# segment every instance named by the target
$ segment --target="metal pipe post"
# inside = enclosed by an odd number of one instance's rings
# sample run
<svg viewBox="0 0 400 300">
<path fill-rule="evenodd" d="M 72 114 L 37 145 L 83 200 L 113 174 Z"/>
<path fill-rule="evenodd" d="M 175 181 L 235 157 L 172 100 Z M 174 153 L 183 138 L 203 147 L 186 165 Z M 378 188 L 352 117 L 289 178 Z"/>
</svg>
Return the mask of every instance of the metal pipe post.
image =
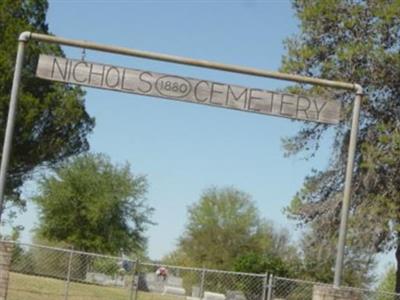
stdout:
<svg viewBox="0 0 400 300">
<path fill-rule="evenodd" d="M 201 274 L 200 290 L 199 293 L 199 298 L 202 298 L 203 296 L 204 291 L 205 275 L 206 271 L 204 267 Z"/>
<path fill-rule="evenodd" d="M 274 275 L 270 274 L 268 282 L 268 287 L 267 300 L 272 300 L 273 290 L 273 276 Z"/>
<path fill-rule="evenodd" d="M 138 274 L 138 278 L 135 291 L 134 296 L 134 300 L 137 300 L 138 298 L 138 294 L 140 279 L 140 263 L 139 259 L 137 259 L 135 265 L 135 270 L 137 271 L 139 270 Z"/>
<path fill-rule="evenodd" d="M 12 145 L 14 126 L 15 128 L 15 121 L 17 106 L 19 89 L 22 69 L 23 65 L 25 44 L 28 39 L 21 35 L 19 39 L 18 46 L 16 61 L 13 80 L 10 101 L 5 135 L 2 153 L 0 171 L 0 224 L 4 208 L 4 198 L 6 183 L 6 179 Z"/>
<path fill-rule="evenodd" d="M 266 273 L 263 279 L 262 287 L 262 291 L 261 300 L 266 300 L 266 293 L 268 286 L 268 273 Z"/>
<path fill-rule="evenodd" d="M 137 284 L 135 285 L 135 278 L 136 272 L 138 261 L 137 259 L 134 264 L 134 266 L 132 272 L 132 279 L 130 291 L 129 298 L 129 300 L 133 300 L 133 292 L 136 285 L 136 290 L 137 288 Z"/>
<path fill-rule="evenodd" d="M 65 284 L 64 299 L 65 300 L 69 299 L 68 298 L 69 292 L 69 288 L 71 273 L 72 263 L 73 251 L 71 251 L 69 256 L 68 265 L 67 275 Z"/>
<path fill-rule="evenodd" d="M 354 162 L 356 150 L 356 146 L 357 136 L 359 124 L 359 119 L 362 97 L 362 89 L 363 88 L 359 87 L 356 95 L 353 110 L 351 130 L 349 143 L 348 156 L 346 170 L 344 192 L 341 215 L 341 220 L 339 232 L 339 237 L 337 249 L 337 253 L 335 269 L 334 280 L 334 287 L 337 288 L 340 286 L 343 266 L 345 247 L 346 238 L 347 230 L 347 224 L 350 206 L 351 194 L 351 189 L 354 166 Z"/>
</svg>

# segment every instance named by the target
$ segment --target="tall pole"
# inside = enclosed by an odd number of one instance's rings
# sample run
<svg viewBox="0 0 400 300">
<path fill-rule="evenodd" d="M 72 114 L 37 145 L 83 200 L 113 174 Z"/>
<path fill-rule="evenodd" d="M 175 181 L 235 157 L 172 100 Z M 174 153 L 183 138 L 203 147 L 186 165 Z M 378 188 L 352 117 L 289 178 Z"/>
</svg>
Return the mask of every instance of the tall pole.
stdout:
<svg viewBox="0 0 400 300">
<path fill-rule="evenodd" d="M 347 231 L 347 225 L 350 206 L 351 194 L 351 190 L 352 180 L 354 168 L 354 162 L 356 150 L 357 135 L 358 131 L 359 123 L 359 119 L 362 97 L 362 88 L 358 87 L 353 109 L 352 121 L 350 137 L 349 143 L 348 154 L 345 178 L 344 194 L 343 199 L 341 215 L 341 220 L 339 232 L 339 238 L 337 248 L 337 253 L 335 269 L 334 280 L 334 287 L 337 288 L 341 285 L 341 278 L 343 271 L 343 264 L 344 258 L 346 237 Z"/>
<path fill-rule="evenodd" d="M 25 45 L 29 38 L 28 34 L 21 34 L 19 38 L 17 54 L 14 74 L 11 93 L 7 122 L 5 135 L 2 153 L 0 171 L 0 225 L 1 223 L 1 219 L 4 209 L 4 198 L 7 172 L 9 164 L 10 158 L 11 149 L 12 145 L 13 133 L 15 125 L 15 119 L 17 107 L 18 97 L 21 75 L 24 57 L 24 53 Z"/>
</svg>

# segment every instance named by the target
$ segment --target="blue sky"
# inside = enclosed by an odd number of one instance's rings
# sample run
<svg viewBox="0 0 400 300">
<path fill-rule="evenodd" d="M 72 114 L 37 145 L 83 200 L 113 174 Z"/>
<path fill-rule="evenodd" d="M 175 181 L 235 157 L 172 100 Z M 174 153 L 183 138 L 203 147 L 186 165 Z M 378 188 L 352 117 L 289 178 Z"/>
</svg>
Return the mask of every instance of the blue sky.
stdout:
<svg viewBox="0 0 400 300">
<path fill-rule="evenodd" d="M 296 237 L 295 224 L 289 221 L 282 212 L 312 168 L 323 168 L 328 163 L 330 140 L 326 140 L 315 159 L 307 161 L 296 158 L 284 158 L 281 138 L 295 134 L 302 124 L 283 118 L 272 117 L 148 97 L 87 88 L 86 108 L 96 119 L 96 126 L 90 138 L 91 151 L 107 153 L 114 162 L 130 162 L 135 173 L 147 175 L 149 183 L 148 201 L 156 210 L 152 219 L 158 224 L 148 229 L 150 258 L 157 259 L 174 249 L 178 237 L 182 234 L 186 220 L 187 207 L 198 200 L 202 191 L 211 186 L 234 186 L 250 194 L 258 207 L 262 216 L 274 222 L 276 226 L 286 228 Z M 289 1 L 257 1 L 253 0 L 233 1 L 89 1 L 50 1 L 48 21 L 51 32 L 60 36 L 196 58 L 273 70 L 278 70 L 284 53 L 283 40 L 298 31 L 298 24 Z M 273 90 L 287 86 L 287 82 L 266 79 L 108 54 L 92 51 L 86 51 L 87 60 L 147 70 Z M 29 231 L 37 220 L 35 208 L 29 204 L 28 211 L 17 221 L 27 226 L 22 239 L 29 240 Z M 65 47 L 67 57 L 81 58 L 81 50 Z M 34 183 L 26 185 L 26 197 L 34 193 Z"/>
</svg>

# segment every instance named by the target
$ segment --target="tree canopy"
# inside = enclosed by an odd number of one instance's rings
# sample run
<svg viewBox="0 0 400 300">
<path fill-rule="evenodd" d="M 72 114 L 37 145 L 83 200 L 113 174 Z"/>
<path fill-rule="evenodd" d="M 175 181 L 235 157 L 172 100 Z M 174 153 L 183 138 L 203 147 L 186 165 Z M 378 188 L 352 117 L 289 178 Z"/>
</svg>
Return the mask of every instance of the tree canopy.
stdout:
<svg viewBox="0 0 400 300">
<path fill-rule="evenodd" d="M 304 279 L 326 283 L 332 283 L 334 278 L 334 268 L 337 251 L 337 228 L 332 228 L 330 232 L 320 230 L 318 223 L 313 223 L 311 227 L 304 234 L 299 242 L 299 248 L 302 258 L 302 265 L 300 275 Z M 342 278 L 342 284 L 348 286 L 362 287 L 369 288 L 375 279 L 374 270 L 376 263 L 372 251 L 361 251 L 357 248 L 355 249 L 349 244 L 343 265 L 345 266 Z"/>
<path fill-rule="evenodd" d="M 85 109 L 83 90 L 78 87 L 41 80 L 34 76 L 38 55 L 42 53 L 64 56 L 60 46 L 34 42 L 28 42 L 26 51 L 21 81 L 21 85 L 11 159 L 7 178 L 6 199 L 14 204 L 24 205 L 20 200 L 20 188 L 24 181 L 29 178 L 35 168 L 42 166 L 53 166 L 54 164 L 88 149 L 87 135 L 92 131 L 94 124 L 94 119 L 89 116 Z M 3 142 L 5 132 L 17 47 L 17 42 L 19 34 L 24 31 L 29 31 L 49 34 L 46 22 L 46 13 L 48 5 L 46 0 L 2 0 L 0 4 L 0 138 Z"/>
<path fill-rule="evenodd" d="M 39 209 L 39 224 L 37 230 L 38 237 L 55 242 L 62 242 L 82 251 L 98 252 L 119 255 L 121 250 L 126 253 L 143 252 L 146 246 L 145 232 L 147 225 L 152 224 L 150 219 L 153 209 L 146 204 L 145 196 L 147 189 L 147 182 L 146 177 L 132 174 L 129 165 L 113 165 L 108 157 L 100 154 L 85 154 L 77 157 L 57 167 L 53 175 L 44 177 L 39 183 L 39 194 L 33 198 Z"/>
<path fill-rule="evenodd" d="M 177 249 L 166 258 L 167 262 L 171 263 L 202 267 L 250 272 L 266 272 L 269 266 L 271 270 L 279 270 L 279 275 L 287 274 L 289 270 L 288 264 L 282 262 L 296 257 L 296 250 L 290 246 L 288 235 L 284 232 L 277 232 L 272 225 L 260 217 L 258 210 L 249 195 L 232 187 L 224 188 L 213 187 L 204 191 L 199 200 L 188 208 L 188 220 L 184 232 L 180 238 Z M 256 266 L 260 261 L 264 262 L 261 266 Z"/>
<path fill-rule="evenodd" d="M 400 116 L 400 29 L 400 2 L 395 0 L 378 0 L 366 1 L 344 0 L 293 0 L 293 6 L 300 21 L 300 33 L 286 41 L 287 53 L 283 60 L 282 71 L 334 80 L 360 83 L 364 88 L 365 93 L 362 109 L 354 175 L 348 241 L 354 251 L 357 247 L 360 251 L 368 249 L 378 252 L 385 252 L 396 248 L 398 262 L 396 291 L 400 292 L 400 181 L 399 136 L 398 132 Z M 321 225 L 318 230 L 326 232 L 339 227 L 341 203 L 350 127 L 351 111 L 354 94 L 348 92 L 329 90 L 302 85 L 294 88 L 310 94 L 328 93 L 333 97 L 344 103 L 344 122 L 329 131 L 327 125 L 305 123 L 296 136 L 286 139 L 285 144 L 288 156 L 302 152 L 313 155 L 317 150 L 323 137 L 327 134 L 334 137 L 330 165 L 325 169 L 315 171 L 306 178 L 304 187 L 296 196 L 290 207 L 290 215 L 302 224 L 317 223 Z"/>
</svg>

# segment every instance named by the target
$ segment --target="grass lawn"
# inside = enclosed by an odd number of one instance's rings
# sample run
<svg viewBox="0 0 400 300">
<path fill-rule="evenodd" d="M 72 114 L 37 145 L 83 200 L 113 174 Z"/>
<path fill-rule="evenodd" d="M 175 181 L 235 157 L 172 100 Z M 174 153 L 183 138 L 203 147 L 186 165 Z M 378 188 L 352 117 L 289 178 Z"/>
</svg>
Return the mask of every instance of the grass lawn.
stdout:
<svg viewBox="0 0 400 300">
<path fill-rule="evenodd" d="M 25 275 L 11 272 L 7 300 L 47 300 L 60 299 L 64 300 L 65 282 L 61 280 L 35 276 Z M 68 299 L 75 300 L 96 300 L 129 300 L 129 290 L 125 288 L 104 287 L 100 286 L 78 283 L 70 283 L 69 290 L 69 295 Z M 138 294 L 138 300 L 182 300 L 183 297 L 166 296 L 160 294 L 140 292 Z"/>
</svg>

